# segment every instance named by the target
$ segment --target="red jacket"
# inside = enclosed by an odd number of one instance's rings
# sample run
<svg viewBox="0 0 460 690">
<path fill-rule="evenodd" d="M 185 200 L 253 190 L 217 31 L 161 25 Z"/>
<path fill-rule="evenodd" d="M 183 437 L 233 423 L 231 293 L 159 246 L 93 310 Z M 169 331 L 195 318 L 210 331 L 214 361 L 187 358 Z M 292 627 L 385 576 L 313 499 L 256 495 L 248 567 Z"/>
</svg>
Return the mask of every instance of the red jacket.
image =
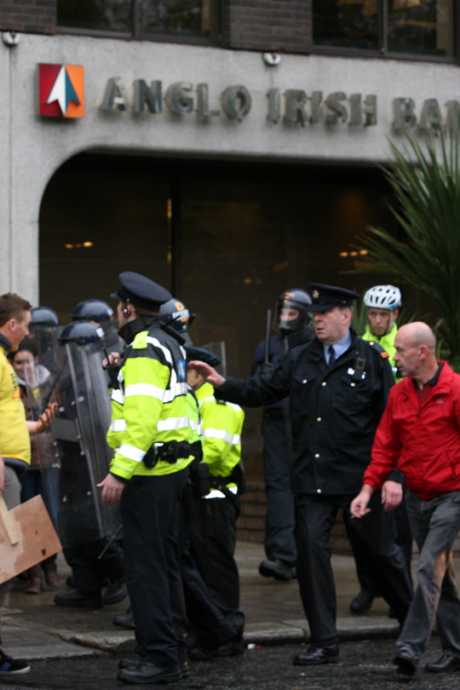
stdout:
<svg viewBox="0 0 460 690">
<path fill-rule="evenodd" d="M 422 500 L 429 500 L 439 495 L 453 491 L 460 491 L 460 377 L 444 362 L 439 379 L 422 403 L 418 397 L 413 380 L 408 378 L 403 380 L 391 389 L 385 411 L 378 426 L 372 449 L 371 462 L 364 474 L 364 483 L 377 489 L 381 487 L 391 471 L 397 468 L 404 474 L 407 487 Z"/>
</svg>

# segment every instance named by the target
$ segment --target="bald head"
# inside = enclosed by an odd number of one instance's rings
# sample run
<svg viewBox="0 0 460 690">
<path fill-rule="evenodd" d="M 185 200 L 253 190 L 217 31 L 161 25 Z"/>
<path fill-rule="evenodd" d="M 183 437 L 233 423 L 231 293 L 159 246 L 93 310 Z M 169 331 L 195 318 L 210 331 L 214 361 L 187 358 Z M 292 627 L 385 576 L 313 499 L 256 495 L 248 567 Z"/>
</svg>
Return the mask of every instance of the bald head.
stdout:
<svg viewBox="0 0 460 690">
<path fill-rule="evenodd" d="M 431 328 L 425 322 L 414 322 L 403 326 L 399 330 L 397 336 L 412 346 L 418 347 L 416 346 L 424 345 L 435 353 L 436 347 L 436 338 Z"/>
<path fill-rule="evenodd" d="M 436 338 L 431 328 L 425 322 L 414 322 L 403 326 L 399 329 L 395 340 L 396 354 L 395 358 L 397 366 L 403 376 L 408 376 L 416 379 L 419 383 L 423 384 L 430 380 L 436 371 L 438 366 L 436 358 Z"/>
</svg>

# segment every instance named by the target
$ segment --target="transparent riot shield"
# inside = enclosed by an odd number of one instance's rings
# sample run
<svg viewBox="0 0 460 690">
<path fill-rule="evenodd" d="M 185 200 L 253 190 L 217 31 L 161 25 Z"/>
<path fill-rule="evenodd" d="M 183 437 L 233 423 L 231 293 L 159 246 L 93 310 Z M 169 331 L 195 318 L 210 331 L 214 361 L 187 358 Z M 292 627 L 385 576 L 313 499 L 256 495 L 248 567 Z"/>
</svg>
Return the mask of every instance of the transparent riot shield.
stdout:
<svg viewBox="0 0 460 690">
<path fill-rule="evenodd" d="M 216 356 L 220 359 L 221 363 L 216 369 L 221 375 L 225 377 L 227 369 L 226 356 L 226 348 L 225 341 L 218 341 L 216 342 L 212 342 L 201 345 L 201 347 L 205 348 Z"/>
<path fill-rule="evenodd" d="M 61 335 L 61 341 L 65 355 L 65 369 L 58 386 L 60 406 L 53 428 L 61 449 L 61 466 L 59 532 L 64 547 L 74 547 L 94 542 L 112 536 L 117 530 L 120 523 L 118 507 L 102 503 L 97 485 L 107 474 L 112 454 L 105 439 L 111 416 L 108 382 L 102 363 L 104 356 L 103 342 L 95 327 L 87 323 L 74 323 L 64 329 Z"/>
<path fill-rule="evenodd" d="M 39 433 L 31 435 L 31 462 L 29 472 L 40 473 L 38 482 L 37 476 L 26 476 L 24 480 L 23 491 L 26 500 L 33 497 L 38 491 L 42 496 L 54 525 L 58 525 L 60 456 L 58 445 L 50 428 Z M 35 360 L 23 365 L 19 382 L 24 395 L 23 400 L 25 407 L 27 420 L 37 421 L 48 403 L 53 384 L 52 378 L 49 370 Z M 24 353 L 19 351 L 17 357 Z"/>
</svg>

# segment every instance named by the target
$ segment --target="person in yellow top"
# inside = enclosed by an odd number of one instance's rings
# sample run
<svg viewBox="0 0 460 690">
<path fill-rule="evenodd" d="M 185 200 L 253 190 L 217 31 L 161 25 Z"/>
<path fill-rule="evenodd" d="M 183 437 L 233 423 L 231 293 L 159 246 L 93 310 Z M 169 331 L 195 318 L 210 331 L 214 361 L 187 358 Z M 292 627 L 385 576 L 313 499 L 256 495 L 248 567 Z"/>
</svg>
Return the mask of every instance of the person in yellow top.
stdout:
<svg viewBox="0 0 460 690">
<path fill-rule="evenodd" d="M 199 649 L 192 650 L 191 658 L 196 659 L 238 654 L 244 651 L 243 639 L 244 615 L 239 609 L 240 601 L 239 573 L 235 558 L 236 534 L 236 523 L 239 513 L 239 495 L 243 482 L 241 459 L 241 437 L 245 414 L 239 405 L 216 400 L 213 387 L 196 368 L 189 366 L 187 379 L 196 396 L 200 414 L 200 427 L 203 452 L 203 461 L 209 468 L 209 489 L 202 497 L 193 499 L 189 517 L 192 551 L 198 569 L 213 599 L 238 621 L 236 634 L 220 646 L 216 635 L 212 640 L 203 635 L 199 641 Z M 220 366 L 220 360 L 205 348 L 186 346 L 187 359 L 204 361 L 213 366 Z"/>
<path fill-rule="evenodd" d="M 28 329 L 31 318 L 31 304 L 17 294 L 7 293 L 0 296 L 0 489 L 9 510 L 20 504 L 21 485 L 20 476 L 30 464 L 31 455 L 29 434 L 42 432 L 49 422 L 51 413 L 47 411 L 39 420 L 26 422 L 25 412 L 16 375 L 7 357 L 8 353 L 16 350 L 22 341 L 29 333 Z M 0 679 L 29 672 L 30 666 L 26 662 L 13 659 L 0 650 Z"/>
<path fill-rule="evenodd" d="M 361 339 L 371 342 L 376 342 L 386 351 L 396 379 L 396 371 L 395 356 L 396 352 L 395 341 L 397 330 L 397 322 L 402 304 L 401 292 L 398 287 L 391 285 L 380 285 L 369 288 L 364 296 L 364 304 L 367 308 L 367 324 Z"/>
<path fill-rule="evenodd" d="M 118 377 L 118 387 L 112 389 L 112 420 L 107 440 L 115 452 L 109 472 L 100 484 L 102 500 L 109 504 L 120 503 L 128 589 L 135 628 L 137 647 L 135 658 L 120 662 L 118 679 L 126 683 L 159 684 L 179 681 L 184 673 L 183 643 L 176 626 L 186 617 L 180 607 L 177 586 L 180 577 L 178 541 L 179 535 L 179 506 L 188 476 L 188 467 L 194 459 L 201 457 L 201 445 L 198 434 L 198 410 L 186 380 L 186 357 L 180 335 L 165 322 L 159 313 L 160 305 L 172 298 L 168 291 L 147 277 L 127 270 L 119 275 L 120 285 L 116 293 L 119 332 L 126 344 Z"/>
<path fill-rule="evenodd" d="M 364 304 L 367 308 L 367 324 L 361 339 L 371 342 L 377 342 L 386 352 L 396 380 L 398 380 L 395 359 L 396 352 L 395 341 L 398 330 L 397 322 L 402 304 L 401 292 L 399 288 L 390 284 L 373 286 L 366 291 L 363 300 Z M 369 556 L 363 550 L 360 544 L 352 536 L 350 540 L 355 558 L 358 578 L 361 588 L 350 604 L 350 611 L 355 614 L 364 614 L 371 608 L 374 598 L 379 595 L 377 586 L 373 579 L 368 563 Z M 397 535 L 396 540 L 402 551 L 409 574 L 412 554 L 412 536 L 404 501 L 394 514 Z"/>
</svg>

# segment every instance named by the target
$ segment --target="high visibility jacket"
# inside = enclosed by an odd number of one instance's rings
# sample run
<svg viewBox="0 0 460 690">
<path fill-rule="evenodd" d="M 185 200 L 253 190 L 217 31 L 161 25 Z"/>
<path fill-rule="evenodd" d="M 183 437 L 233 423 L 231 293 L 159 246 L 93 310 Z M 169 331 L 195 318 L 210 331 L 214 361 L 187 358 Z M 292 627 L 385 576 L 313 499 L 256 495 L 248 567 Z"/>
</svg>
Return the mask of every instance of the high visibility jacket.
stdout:
<svg viewBox="0 0 460 690">
<path fill-rule="evenodd" d="M 380 337 L 374 335 L 371 331 L 369 325 L 367 325 L 364 334 L 362 335 L 362 339 L 368 342 L 376 342 L 387 352 L 389 361 L 395 374 L 396 368 L 395 357 L 396 353 L 395 340 L 398 330 L 396 323 L 393 323 L 389 332 Z"/>
<path fill-rule="evenodd" d="M 214 477 L 227 478 L 241 461 L 241 434 L 245 416 L 242 408 L 238 405 L 222 401 L 217 401 L 214 395 L 214 390 L 212 384 L 206 383 L 195 392 L 200 411 L 203 454 L 203 461 L 208 464 L 210 475 Z M 237 486 L 232 481 L 230 487 Z"/>
<path fill-rule="evenodd" d="M 6 356 L 7 349 L 6 345 L 0 340 L 0 457 L 12 458 L 30 465 L 31 454 L 30 445 L 30 436 L 27 428 L 24 408 L 16 375 Z"/>
<path fill-rule="evenodd" d="M 192 462 L 193 456 L 179 459 L 173 464 L 160 460 L 151 469 L 143 463 L 144 455 L 156 444 L 162 444 L 173 441 L 194 443 L 199 440 L 199 415 L 195 400 L 186 381 L 186 353 L 176 340 L 156 326 L 138 333 L 127 348 L 125 359 L 118 376 L 119 388 L 112 390 L 112 420 L 107 437 L 109 445 L 117 450 L 109 468 L 112 474 L 127 480 L 134 476 L 157 476 L 170 474 L 180 471 Z"/>
</svg>

